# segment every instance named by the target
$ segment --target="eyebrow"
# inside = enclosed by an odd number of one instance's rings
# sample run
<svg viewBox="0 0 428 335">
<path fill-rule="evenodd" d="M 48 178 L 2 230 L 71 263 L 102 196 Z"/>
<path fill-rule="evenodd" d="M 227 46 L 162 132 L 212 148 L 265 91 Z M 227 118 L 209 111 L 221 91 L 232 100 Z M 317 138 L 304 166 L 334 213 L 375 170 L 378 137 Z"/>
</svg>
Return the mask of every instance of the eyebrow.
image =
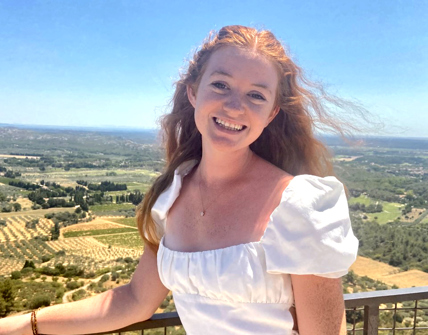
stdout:
<svg viewBox="0 0 428 335">
<path fill-rule="evenodd" d="M 211 73 L 210 77 L 216 75 L 223 75 L 228 77 L 233 78 L 233 76 L 227 72 L 223 70 L 219 69 L 221 70 L 216 70 Z M 268 86 L 264 84 L 260 83 L 253 83 L 250 85 L 262 88 L 268 91 L 272 94 L 272 93 Z"/>
</svg>

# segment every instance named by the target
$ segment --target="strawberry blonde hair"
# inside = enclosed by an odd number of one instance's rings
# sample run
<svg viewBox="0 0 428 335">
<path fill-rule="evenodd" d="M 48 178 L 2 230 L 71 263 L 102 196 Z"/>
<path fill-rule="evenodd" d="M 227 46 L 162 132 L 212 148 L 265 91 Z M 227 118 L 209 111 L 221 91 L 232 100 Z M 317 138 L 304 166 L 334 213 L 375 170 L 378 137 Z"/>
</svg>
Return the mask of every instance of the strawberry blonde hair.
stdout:
<svg viewBox="0 0 428 335">
<path fill-rule="evenodd" d="M 315 138 L 314 129 L 332 130 L 344 137 L 346 130 L 353 130 L 352 125 L 342 121 L 332 113 L 332 106 L 344 110 L 349 107 L 360 112 L 360 108 L 353 104 L 325 93 L 321 85 L 310 82 L 305 78 L 301 69 L 291 59 L 282 45 L 270 31 L 235 25 L 221 28 L 217 33 L 211 33 L 189 62 L 189 66 L 175 85 L 175 91 L 172 101 L 172 111 L 162 117 L 161 125 L 166 153 L 166 166 L 164 172 L 156 180 L 137 209 L 137 219 L 139 231 L 146 245 L 157 247 L 160 240 L 151 214 L 151 210 L 159 196 L 172 183 L 174 172 L 183 162 L 194 159 L 200 160 L 202 155 L 202 140 L 194 119 L 194 109 L 189 101 L 186 88 L 188 84 L 196 91 L 209 59 L 216 50 L 225 46 L 233 46 L 254 51 L 270 60 L 279 73 L 279 82 L 275 105 L 280 108 L 278 113 L 256 141 L 250 145 L 251 151 L 292 175 L 309 174 L 323 177 L 334 174 L 331 159 L 331 155 L 325 145 Z"/>
</svg>

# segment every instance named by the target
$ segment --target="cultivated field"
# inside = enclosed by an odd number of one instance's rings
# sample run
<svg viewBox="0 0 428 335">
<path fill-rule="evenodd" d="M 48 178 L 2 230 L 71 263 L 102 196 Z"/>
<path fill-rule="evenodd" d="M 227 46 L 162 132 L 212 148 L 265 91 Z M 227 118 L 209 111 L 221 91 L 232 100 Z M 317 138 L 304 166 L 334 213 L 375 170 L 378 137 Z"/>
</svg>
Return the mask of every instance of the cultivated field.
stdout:
<svg viewBox="0 0 428 335">
<path fill-rule="evenodd" d="M 416 286 L 428 286 L 428 273 L 422 271 L 416 270 L 402 271 L 400 268 L 391 266 L 385 263 L 379 262 L 359 255 L 356 261 L 351 268 L 357 275 L 370 277 L 370 278 L 381 281 L 389 285 L 395 285 L 401 288 Z"/>
<path fill-rule="evenodd" d="M 43 217 L 48 212 L 59 212 L 65 209 L 55 209 L 7 213 L 1 213 L 0 218 L 6 221 L 6 225 L 0 225 L 0 275 L 8 275 L 13 271 L 21 270 L 26 260 L 31 260 L 39 266 L 54 266 L 57 262 L 66 265 L 77 265 L 88 271 L 96 271 L 103 268 L 120 265 L 120 260 L 128 257 L 135 259 L 140 257 L 143 249 L 142 242 L 139 237 L 137 227 L 131 224 L 132 218 L 98 218 L 88 223 L 79 223 L 61 229 L 60 238 L 55 241 L 50 241 L 51 231 L 55 223 Z M 27 228 L 25 224 L 35 219 L 39 220 L 34 228 Z M 118 222 L 109 221 L 112 219 Z"/>
</svg>

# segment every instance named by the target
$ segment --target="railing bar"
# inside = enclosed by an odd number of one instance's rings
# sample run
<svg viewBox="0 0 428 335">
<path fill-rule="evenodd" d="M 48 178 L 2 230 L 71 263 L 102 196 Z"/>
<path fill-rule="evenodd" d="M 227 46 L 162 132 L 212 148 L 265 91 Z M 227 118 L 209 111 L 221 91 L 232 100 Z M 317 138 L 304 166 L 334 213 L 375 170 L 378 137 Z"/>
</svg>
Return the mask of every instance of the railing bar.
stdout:
<svg viewBox="0 0 428 335">
<path fill-rule="evenodd" d="M 416 324 L 417 310 L 418 300 L 415 300 L 415 305 L 414 320 L 413 331 L 413 335 L 417 334 L 416 333 Z"/>
<path fill-rule="evenodd" d="M 353 312 L 353 320 L 352 331 L 352 335 L 355 335 L 356 319 L 356 307 L 354 307 Z"/>
<path fill-rule="evenodd" d="M 395 329 L 396 325 L 397 311 L 397 302 L 393 305 L 395 306 L 394 310 L 393 319 L 393 335 L 395 335 L 396 334 Z"/>
</svg>

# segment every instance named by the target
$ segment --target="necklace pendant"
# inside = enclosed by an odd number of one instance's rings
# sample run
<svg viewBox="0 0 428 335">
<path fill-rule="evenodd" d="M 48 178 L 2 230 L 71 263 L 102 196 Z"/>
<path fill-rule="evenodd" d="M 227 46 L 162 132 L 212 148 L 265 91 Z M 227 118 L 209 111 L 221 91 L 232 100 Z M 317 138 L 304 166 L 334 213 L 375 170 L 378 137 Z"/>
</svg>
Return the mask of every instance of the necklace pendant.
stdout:
<svg viewBox="0 0 428 335">
<path fill-rule="evenodd" d="M 205 214 L 205 211 L 201 211 L 200 215 L 202 218 Z"/>
</svg>

